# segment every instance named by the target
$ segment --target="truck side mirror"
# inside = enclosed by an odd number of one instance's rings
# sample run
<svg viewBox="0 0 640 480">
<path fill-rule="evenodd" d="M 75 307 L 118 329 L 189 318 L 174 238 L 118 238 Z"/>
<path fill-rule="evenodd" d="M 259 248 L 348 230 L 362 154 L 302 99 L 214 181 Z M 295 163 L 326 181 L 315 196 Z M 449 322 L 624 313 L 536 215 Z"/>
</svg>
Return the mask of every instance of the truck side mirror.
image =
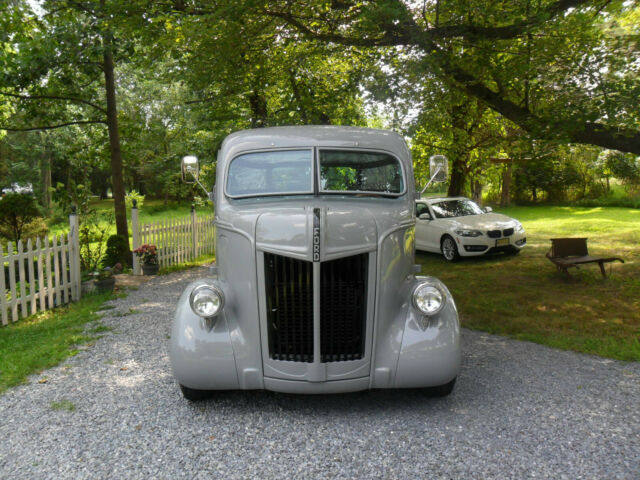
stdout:
<svg viewBox="0 0 640 480">
<path fill-rule="evenodd" d="M 191 184 L 196 183 L 199 175 L 199 167 L 198 160 L 196 156 L 184 156 L 181 163 L 182 179 L 185 183 Z"/>
<path fill-rule="evenodd" d="M 484 208 L 484 210 L 486 213 L 490 213 L 494 211 L 493 210 L 492 207 L 488 206 Z"/>
<path fill-rule="evenodd" d="M 432 181 L 441 183 L 446 181 L 448 176 L 448 162 L 447 158 L 443 155 L 432 155 L 429 160 L 430 172 L 430 176 Z"/>
<path fill-rule="evenodd" d="M 419 215 L 418 219 L 421 220 L 432 220 L 432 218 L 430 214 L 428 213 L 423 213 Z"/>
<path fill-rule="evenodd" d="M 430 174 L 430 178 L 428 182 L 420 192 L 415 194 L 417 199 L 421 198 L 421 196 L 432 183 L 437 182 L 439 183 L 446 182 L 448 175 L 448 162 L 447 158 L 443 155 L 432 155 L 429 160 Z"/>
</svg>

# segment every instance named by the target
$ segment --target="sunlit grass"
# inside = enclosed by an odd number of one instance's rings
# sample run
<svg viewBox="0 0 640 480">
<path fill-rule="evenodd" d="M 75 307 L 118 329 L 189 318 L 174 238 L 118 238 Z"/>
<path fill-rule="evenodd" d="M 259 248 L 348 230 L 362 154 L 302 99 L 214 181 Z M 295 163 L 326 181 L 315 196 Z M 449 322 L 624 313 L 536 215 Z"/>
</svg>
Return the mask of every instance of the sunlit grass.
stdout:
<svg viewBox="0 0 640 480">
<path fill-rule="evenodd" d="M 181 218 L 190 215 L 191 209 L 191 205 L 188 201 L 178 202 L 169 202 L 165 205 L 163 200 L 150 199 L 144 201 L 142 206 L 138 209 L 139 219 L 141 223 L 146 223 L 170 220 Z M 114 205 L 111 198 L 106 200 L 91 200 L 91 206 L 99 211 L 108 212 L 113 212 Z M 69 228 L 67 221 L 49 226 L 50 234 L 55 234 L 66 233 Z M 213 211 L 211 206 L 196 206 L 196 213 L 199 215 L 211 214 Z M 130 230 L 131 228 L 131 210 L 127 208 L 127 219 Z M 115 223 L 109 227 L 108 236 L 116 233 Z"/>
<path fill-rule="evenodd" d="M 185 270 L 199 266 L 210 264 L 215 262 L 215 255 L 202 255 L 192 261 L 179 264 L 172 265 L 160 268 L 158 273 L 162 275 Z"/>
<path fill-rule="evenodd" d="M 0 394 L 8 388 L 25 382 L 29 375 L 51 367 L 77 352 L 76 346 L 87 343 L 97 334 L 106 330 L 97 324 L 91 331 L 85 333 L 85 324 L 98 319 L 97 312 L 105 302 L 116 297 L 111 293 L 89 294 L 76 303 L 37 314 L 4 327 L 0 327 Z"/>
<path fill-rule="evenodd" d="M 465 259 L 455 264 L 449 264 L 439 255 L 417 254 L 417 261 L 423 265 L 423 271 L 441 278 L 451 290 L 458 305 L 463 326 L 545 344 L 554 347 L 579 351 L 624 360 L 640 360 L 640 210 L 618 208 L 525 207 L 511 207 L 500 211 L 522 221 L 527 231 L 528 245 L 519 256 L 496 256 Z M 576 272 L 572 270 L 575 280 L 566 280 L 544 256 L 550 247 L 550 237 L 588 237 L 591 254 L 624 257 L 625 264 L 611 264 L 611 278 L 602 279 L 597 265 L 586 265 Z"/>
</svg>

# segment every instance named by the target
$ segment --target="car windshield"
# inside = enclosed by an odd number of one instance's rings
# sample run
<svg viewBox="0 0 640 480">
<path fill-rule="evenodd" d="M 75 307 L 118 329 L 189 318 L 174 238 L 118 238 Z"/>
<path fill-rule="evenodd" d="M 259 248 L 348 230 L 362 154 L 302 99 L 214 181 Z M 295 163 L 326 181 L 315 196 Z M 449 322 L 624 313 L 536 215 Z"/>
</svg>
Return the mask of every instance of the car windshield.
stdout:
<svg viewBox="0 0 640 480">
<path fill-rule="evenodd" d="M 377 152 L 334 150 L 326 150 L 322 149 L 319 154 L 320 191 L 330 193 L 344 192 L 355 193 L 369 193 L 398 195 L 404 192 L 404 183 L 402 169 L 398 160 L 389 154 Z"/>
<path fill-rule="evenodd" d="M 313 158 L 311 149 L 307 150 L 292 150 L 257 152 L 244 154 L 234 158 L 230 164 L 227 175 L 226 194 L 232 197 L 236 197 L 287 194 L 313 194 L 312 172 Z"/>
<path fill-rule="evenodd" d="M 464 216 L 481 214 L 485 213 L 476 203 L 470 200 L 448 200 L 446 201 L 438 202 L 431 205 L 437 219 L 438 218 L 447 218 Z"/>
</svg>

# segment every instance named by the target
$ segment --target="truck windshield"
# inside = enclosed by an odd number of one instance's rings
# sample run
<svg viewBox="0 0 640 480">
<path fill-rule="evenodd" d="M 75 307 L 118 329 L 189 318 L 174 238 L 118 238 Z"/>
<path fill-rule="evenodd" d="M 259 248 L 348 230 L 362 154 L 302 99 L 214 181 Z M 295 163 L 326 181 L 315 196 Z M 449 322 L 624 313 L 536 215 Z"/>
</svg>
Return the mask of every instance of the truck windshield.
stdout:
<svg viewBox="0 0 640 480">
<path fill-rule="evenodd" d="M 234 158 L 229 167 L 228 172 L 226 190 L 227 195 L 235 197 L 286 194 L 313 194 L 312 173 L 313 158 L 311 150 L 286 150 L 249 153 Z"/>
<path fill-rule="evenodd" d="M 320 191 L 331 193 L 343 192 L 356 193 L 402 194 L 404 190 L 404 183 L 402 169 L 398 160 L 389 154 L 377 152 L 334 150 L 323 150 L 319 153 Z"/>
<path fill-rule="evenodd" d="M 463 216 L 483 214 L 484 212 L 477 204 L 469 200 L 449 200 L 432 204 L 431 206 L 437 218 L 447 218 Z"/>
</svg>

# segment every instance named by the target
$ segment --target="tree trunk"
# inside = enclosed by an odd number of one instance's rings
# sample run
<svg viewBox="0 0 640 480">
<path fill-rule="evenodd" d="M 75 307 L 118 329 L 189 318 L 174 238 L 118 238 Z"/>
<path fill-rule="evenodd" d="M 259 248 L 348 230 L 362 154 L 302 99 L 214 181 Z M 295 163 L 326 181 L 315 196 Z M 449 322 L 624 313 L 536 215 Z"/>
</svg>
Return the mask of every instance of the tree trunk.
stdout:
<svg viewBox="0 0 640 480">
<path fill-rule="evenodd" d="M 459 196 L 463 195 L 464 187 L 466 179 L 466 162 L 463 156 L 457 156 L 452 159 L 450 181 L 448 189 L 448 196 Z"/>
<path fill-rule="evenodd" d="M 105 85 L 107 104 L 107 124 L 108 128 L 111 157 L 112 181 L 112 186 L 117 234 L 129 239 L 125 202 L 125 194 L 123 172 L 123 164 L 120 145 L 117 114 L 115 82 L 113 56 L 111 48 L 111 41 L 108 33 L 103 35 L 104 53 L 104 65 Z"/>
<path fill-rule="evenodd" d="M 42 206 L 46 209 L 47 215 L 51 215 L 51 192 L 50 190 L 52 181 L 51 172 L 51 160 L 49 148 L 46 135 L 42 135 L 41 138 L 43 141 L 43 154 L 40 160 L 40 167 L 42 191 Z"/>
<path fill-rule="evenodd" d="M 468 140 L 468 136 L 465 128 L 468 115 L 468 104 L 454 105 L 451 109 L 450 113 L 452 129 L 452 141 L 453 149 L 451 152 L 451 173 L 448 191 L 448 196 L 459 196 L 463 195 L 468 169 L 467 167 L 469 154 L 467 147 Z"/>
<path fill-rule="evenodd" d="M 500 202 L 501 206 L 506 206 L 510 205 L 510 200 L 511 196 L 510 191 L 512 176 L 512 164 L 508 163 L 502 173 L 502 181 L 501 200 Z"/>
<path fill-rule="evenodd" d="M 472 182 L 472 197 L 473 201 L 479 204 L 483 203 L 482 202 L 482 190 L 483 186 L 479 179 L 474 179 Z"/>
<path fill-rule="evenodd" d="M 330 125 L 332 124 L 331 119 L 326 113 L 322 112 L 319 116 L 319 125 Z"/>
<path fill-rule="evenodd" d="M 266 126 L 268 114 L 267 109 L 267 102 L 265 98 L 259 91 L 255 90 L 249 95 L 249 100 L 251 111 L 251 128 L 261 128 Z"/>
</svg>

